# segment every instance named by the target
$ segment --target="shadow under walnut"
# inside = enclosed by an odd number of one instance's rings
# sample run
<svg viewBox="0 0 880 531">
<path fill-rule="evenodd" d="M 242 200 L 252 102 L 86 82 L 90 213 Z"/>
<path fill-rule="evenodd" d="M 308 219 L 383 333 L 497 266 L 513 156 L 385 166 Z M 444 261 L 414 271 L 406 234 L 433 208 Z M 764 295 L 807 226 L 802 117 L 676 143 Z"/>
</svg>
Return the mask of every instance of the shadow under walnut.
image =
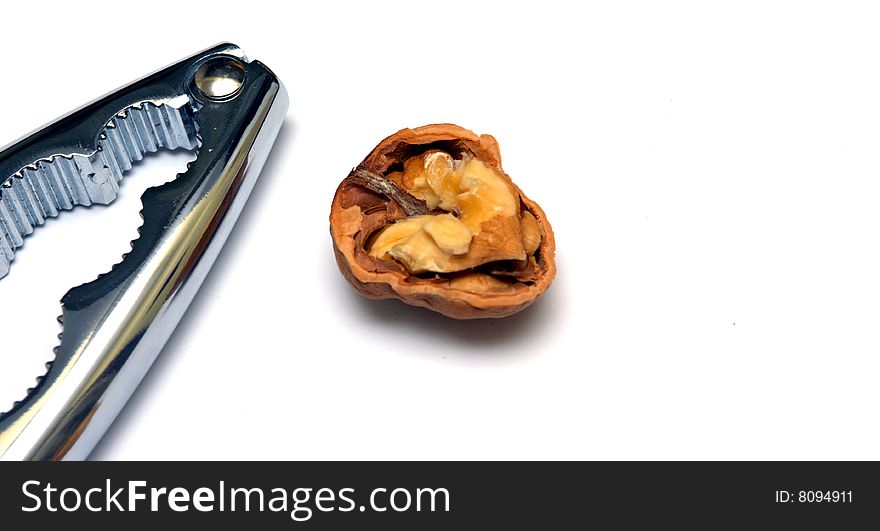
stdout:
<svg viewBox="0 0 880 531">
<path fill-rule="evenodd" d="M 339 184 L 331 206 L 330 225 L 337 265 L 344 276 L 359 293 L 371 299 L 397 298 L 408 304 L 427 308 L 456 319 L 496 318 L 510 316 L 530 305 L 549 287 L 556 273 L 554 234 L 541 207 L 523 194 L 502 169 L 498 143 L 491 135 L 479 135 L 453 124 L 437 124 L 402 130 L 385 139 Z M 374 246 L 386 229 L 407 232 L 387 246 Z M 489 204 L 496 196 L 487 195 L 492 182 L 504 189 L 497 196 L 505 205 Z M 485 183 L 470 176 L 470 168 L 484 171 Z M 437 161 L 445 165 L 440 171 L 428 166 Z M 514 199 L 504 195 L 507 189 Z"/>
</svg>

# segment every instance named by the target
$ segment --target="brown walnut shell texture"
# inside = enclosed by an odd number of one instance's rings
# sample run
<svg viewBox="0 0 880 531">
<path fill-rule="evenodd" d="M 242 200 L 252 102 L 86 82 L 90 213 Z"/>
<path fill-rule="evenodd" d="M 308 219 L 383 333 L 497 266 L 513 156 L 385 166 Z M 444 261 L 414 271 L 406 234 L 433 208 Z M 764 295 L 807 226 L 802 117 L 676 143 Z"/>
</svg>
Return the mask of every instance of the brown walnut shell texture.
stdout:
<svg viewBox="0 0 880 531">
<path fill-rule="evenodd" d="M 496 139 L 490 135 L 477 135 L 471 131 L 453 124 L 436 124 L 410 129 L 403 129 L 383 140 L 338 187 L 331 206 L 330 225 L 336 259 L 340 271 L 358 292 L 371 299 L 396 298 L 408 304 L 427 308 L 456 319 L 499 318 L 511 315 L 530 305 L 548 288 L 556 274 L 554 237 L 552 229 L 541 207 L 526 197 L 502 169 L 500 151 Z M 385 176 L 399 167 L 405 159 L 435 147 L 451 153 L 466 152 L 499 171 L 512 186 L 520 201 L 521 209 L 530 211 L 537 221 L 542 238 L 538 249 L 526 264 L 519 265 L 520 272 L 506 272 L 510 288 L 500 293 L 479 293 L 455 288 L 450 283 L 450 275 L 412 275 L 399 263 L 390 259 L 377 259 L 368 254 L 371 238 L 387 225 L 407 216 L 401 206 L 388 197 L 370 190 L 354 175 L 356 170 L 363 169 Z"/>
</svg>

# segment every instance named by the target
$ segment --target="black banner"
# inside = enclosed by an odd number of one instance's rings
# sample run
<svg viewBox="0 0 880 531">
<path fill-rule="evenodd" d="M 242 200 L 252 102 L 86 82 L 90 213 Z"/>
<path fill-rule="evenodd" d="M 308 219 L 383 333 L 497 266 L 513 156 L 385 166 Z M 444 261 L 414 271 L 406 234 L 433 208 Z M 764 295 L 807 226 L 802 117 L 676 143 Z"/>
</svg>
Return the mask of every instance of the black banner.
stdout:
<svg viewBox="0 0 880 531">
<path fill-rule="evenodd" d="M 60 524 L 131 528 L 165 526 L 172 529 L 218 525 L 259 529 L 569 529 L 602 523 L 604 528 L 669 526 L 705 529 L 734 525 L 757 529 L 780 527 L 854 529 L 877 524 L 880 511 L 880 467 L 877 463 L 643 462 L 429 462 L 297 462 L 97 463 L 0 463 L 0 513 L 5 519 L 3 529 L 46 528 Z"/>
</svg>

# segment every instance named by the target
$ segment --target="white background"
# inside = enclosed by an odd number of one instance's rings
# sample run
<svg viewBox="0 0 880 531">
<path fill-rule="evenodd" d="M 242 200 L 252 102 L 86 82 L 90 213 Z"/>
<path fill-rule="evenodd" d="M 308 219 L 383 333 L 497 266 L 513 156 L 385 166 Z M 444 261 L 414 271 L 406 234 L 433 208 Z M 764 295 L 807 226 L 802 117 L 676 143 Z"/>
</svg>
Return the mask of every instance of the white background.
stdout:
<svg viewBox="0 0 880 531">
<path fill-rule="evenodd" d="M 219 41 L 230 40 L 277 71 L 291 95 L 291 110 L 264 173 L 225 251 L 172 340 L 92 458 L 114 459 L 880 459 L 880 425 L 877 421 L 880 302 L 880 18 L 871 3 L 745 2 L 635 3 L 311 2 L 304 8 L 281 2 L 155 2 L 140 6 L 95 1 L 54 6 L 20 3 L 5 6 L 0 141 L 9 141 L 104 92 Z M 502 321 L 457 322 L 395 302 L 370 302 L 358 296 L 337 273 L 326 218 L 336 184 L 385 136 L 403 127 L 449 121 L 499 138 L 506 172 L 547 211 L 557 235 L 559 276 L 547 295 L 526 312 Z M 58 301 L 68 288 L 91 279 L 117 261 L 137 231 L 140 192 L 184 169 L 188 155 L 166 153 L 130 172 L 116 205 L 68 212 L 33 235 L 0 285 L 0 402 L 11 403 L 29 386 L 56 344 Z"/>
</svg>

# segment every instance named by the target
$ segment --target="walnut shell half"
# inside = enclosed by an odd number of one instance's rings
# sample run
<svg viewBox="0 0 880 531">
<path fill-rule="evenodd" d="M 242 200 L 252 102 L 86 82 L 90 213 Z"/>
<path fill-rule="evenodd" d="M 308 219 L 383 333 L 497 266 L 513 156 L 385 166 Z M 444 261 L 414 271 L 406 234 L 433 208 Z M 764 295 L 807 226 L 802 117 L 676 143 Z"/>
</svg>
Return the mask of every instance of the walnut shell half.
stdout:
<svg viewBox="0 0 880 531">
<path fill-rule="evenodd" d="M 383 140 L 338 186 L 330 211 L 330 227 L 338 269 L 359 293 L 371 299 L 396 298 L 411 305 L 424 307 L 456 319 L 495 318 L 512 315 L 534 302 L 550 285 L 556 273 L 554 234 L 541 206 L 528 199 L 503 170 L 498 143 L 491 135 L 479 135 L 453 124 L 437 124 L 399 131 Z"/>
</svg>

